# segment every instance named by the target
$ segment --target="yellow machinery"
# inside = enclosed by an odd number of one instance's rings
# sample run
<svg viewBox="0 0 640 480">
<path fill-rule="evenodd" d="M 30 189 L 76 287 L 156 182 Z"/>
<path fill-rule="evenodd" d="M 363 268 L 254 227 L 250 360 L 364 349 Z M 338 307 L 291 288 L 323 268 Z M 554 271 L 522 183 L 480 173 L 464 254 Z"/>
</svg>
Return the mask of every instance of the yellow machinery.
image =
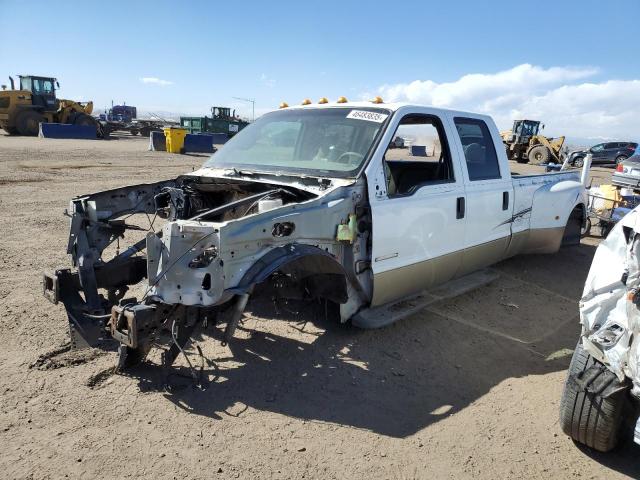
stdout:
<svg viewBox="0 0 640 480">
<path fill-rule="evenodd" d="M 512 130 L 505 131 L 500 133 L 507 152 L 507 157 L 511 160 L 515 160 L 519 163 L 528 163 L 530 160 L 537 164 L 550 162 L 561 163 L 562 159 L 561 151 L 566 137 L 549 138 L 539 133 L 541 121 L 525 120 L 515 120 L 513 126 Z"/>
<path fill-rule="evenodd" d="M 59 84 L 55 78 L 32 76 L 19 76 L 19 89 L 15 89 L 13 78 L 9 77 L 11 87 L 8 91 L 3 84 L 0 94 L 0 127 L 10 134 L 34 136 L 39 134 L 39 123 L 44 122 L 62 123 L 80 125 L 99 125 L 91 115 L 93 108 L 93 102 L 82 103 L 56 98 L 56 87 L 59 88 Z"/>
</svg>

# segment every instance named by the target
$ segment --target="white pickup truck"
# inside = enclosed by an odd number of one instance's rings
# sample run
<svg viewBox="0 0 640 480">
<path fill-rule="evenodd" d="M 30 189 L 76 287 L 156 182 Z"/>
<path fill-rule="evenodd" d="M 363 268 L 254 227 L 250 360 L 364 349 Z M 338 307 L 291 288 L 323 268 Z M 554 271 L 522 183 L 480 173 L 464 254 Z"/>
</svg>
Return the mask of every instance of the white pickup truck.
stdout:
<svg viewBox="0 0 640 480">
<path fill-rule="evenodd" d="M 205 319 L 226 324 L 225 339 L 230 340 L 250 297 L 267 285 L 273 298 L 319 298 L 339 307 L 339 317 L 364 328 L 379 327 L 396 318 L 369 314 L 375 310 L 520 253 L 553 253 L 563 244 L 578 243 L 585 216 L 586 193 L 577 173 L 564 172 L 538 175 L 512 175 L 499 132 L 489 116 L 406 104 L 385 104 L 379 99 L 372 102 L 316 104 L 282 108 L 265 115 L 238 134 L 208 160 L 200 170 L 163 182 L 126 187 L 73 198 L 70 205 L 71 227 L 68 248 L 75 268 L 44 275 L 44 293 L 51 301 L 65 303 L 74 346 L 119 342 L 123 366 L 140 361 L 165 330 L 172 332 L 171 346 L 163 361 L 170 366 L 194 327 Z M 125 219 L 134 214 L 164 217 L 164 226 L 107 260 L 105 249 L 133 228 Z M 138 298 L 127 298 L 128 288 L 139 283 Z M 399 137 L 405 141 L 399 146 L 392 141 Z"/>
</svg>

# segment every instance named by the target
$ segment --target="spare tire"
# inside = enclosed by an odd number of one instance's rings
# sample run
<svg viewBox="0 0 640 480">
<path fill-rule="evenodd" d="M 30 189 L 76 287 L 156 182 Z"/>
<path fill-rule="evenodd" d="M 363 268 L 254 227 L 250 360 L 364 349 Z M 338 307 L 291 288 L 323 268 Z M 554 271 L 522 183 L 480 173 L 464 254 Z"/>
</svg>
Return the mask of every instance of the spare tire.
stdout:
<svg viewBox="0 0 640 480">
<path fill-rule="evenodd" d="M 39 133 L 39 124 L 45 121 L 44 117 L 38 112 L 34 110 L 25 110 L 17 114 L 16 121 L 16 130 L 20 135 L 29 136 L 37 136 Z"/>
<path fill-rule="evenodd" d="M 543 145 L 535 145 L 529 149 L 528 154 L 529 161 L 531 161 L 535 164 L 543 164 L 548 163 L 551 157 L 551 153 L 547 147 Z"/>
<path fill-rule="evenodd" d="M 590 392 L 588 387 L 580 387 L 579 381 L 589 376 L 589 386 L 596 384 L 601 379 L 596 375 L 600 366 L 601 375 L 614 375 L 584 350 L 582 344 L 578 343 L 573 355 L 563 393 L 560 408 L 560 425 L 563 431 L 574 440 L 596 450 L 603 452 L 609 451 L 615 447 L 618 441 L 626 390 L 617 391 L 609 396 L 604 392 Z"/>
</svg>

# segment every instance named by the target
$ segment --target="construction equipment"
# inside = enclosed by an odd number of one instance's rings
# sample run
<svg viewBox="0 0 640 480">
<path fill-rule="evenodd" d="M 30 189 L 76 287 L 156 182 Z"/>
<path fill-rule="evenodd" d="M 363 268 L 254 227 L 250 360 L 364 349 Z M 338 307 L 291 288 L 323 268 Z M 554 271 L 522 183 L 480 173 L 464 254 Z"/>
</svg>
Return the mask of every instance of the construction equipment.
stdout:
<svg viewBox="0 0 640 480">
<path fill-rule="evenodd" d="M 541 122 L 533 120 L 515 120 L 513 126 L 512 130 L 505 131 L 500 133 L 507 152 L 507 157 L 511 160 L 515 160 L 519 163 L 527 163 L 532 160 L 537 164 L 545 164 L 550 162 L 557 163 L 562 163 L 562 155 L 561 151 L 566 137 L 549 138 L 539 133 L 541 126 Z"/>
<path fill-rule="evenodd" d="M 0 93 L 0 127 L 12 136 L 16 134 L 30 136 L 38 135 L 40 123 L 45 122 L 81 125 L 95 125 L 100 133 L 99 123 L 91 116 L 93 105 L 91 101 L 82 103 L 71 100 L 60 99 L 56 98 L 56 88 L 60 88 L 56 78 L 26 75 L 19 75 L 20 88 L 16 90 L 13 78 L 9 77 L 11 89 L 7 90 L 4 84 Z"/>
<path fill-rule="evenodd" d="M 135 106 L 121 105 L 113 105 L 105 114 L 100 114 L 97 120 L 101 125 L 104 132 L 109 133 L 120 131 L 127 132 L 133 136 L 138 135 L 149 137 L 152 131 L 162 131 L 163 127 L 172 125 L 171 122 L 149 119 L 137 119 L 137 109 Z"/>
<path fill-rule="evenodd" d="M 211 108 L 212 117 L 180 117 L 180 122 L 181 126 L 189 130 L 189 133 L 224 133 L 231 137 L 237 133 L 250 123 L 237 116 L 235 110 L 231 111 L 230 107 L 219 107 L 215 106 Z"/>
</svg>

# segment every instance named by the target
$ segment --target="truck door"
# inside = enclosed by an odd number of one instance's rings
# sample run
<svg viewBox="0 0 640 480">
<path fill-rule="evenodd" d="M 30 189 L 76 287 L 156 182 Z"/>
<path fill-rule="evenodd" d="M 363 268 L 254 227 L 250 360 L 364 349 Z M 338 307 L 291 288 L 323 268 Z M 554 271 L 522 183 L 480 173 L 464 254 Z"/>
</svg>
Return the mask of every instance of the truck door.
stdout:
<svg viewBox="0 0 640 480">
<path fill-rule="evenodd" d="M 367 170 L 373 226 L 372 251 L 372 268 L 374 276 L 372 306 L 379 305 L 420 291 L 430 286 L 449 280 L 457 274 L 462 260 L 466 218 L 466 202 L 461 167 L 451 149 L 448 140 L 456 132 L 430 109 L 416 109 L 412 107 L 411 111 L 399 109 L 383 138 L 383 141 Z M 396 148 L 403 142 L 393 142 L 398 136 L 404 140 L 404 147 Z"/>
<path fill-rule="evenodd" d="M 464 166 L 464 184 L 467 201 L 467 221 L 464 244 L 465 250 L 460 274 L 465 274 L 492 264 L 504 258 L 510 240 L 513 203 L 513 184 L 502 144 L 497 142 L 500 138 L 497 130 L 492 121 L 487 122 L 484 118 L 468 118 L 452 114 L 450 118 L 456 130 L 456 148 Z"/>
</svg>

